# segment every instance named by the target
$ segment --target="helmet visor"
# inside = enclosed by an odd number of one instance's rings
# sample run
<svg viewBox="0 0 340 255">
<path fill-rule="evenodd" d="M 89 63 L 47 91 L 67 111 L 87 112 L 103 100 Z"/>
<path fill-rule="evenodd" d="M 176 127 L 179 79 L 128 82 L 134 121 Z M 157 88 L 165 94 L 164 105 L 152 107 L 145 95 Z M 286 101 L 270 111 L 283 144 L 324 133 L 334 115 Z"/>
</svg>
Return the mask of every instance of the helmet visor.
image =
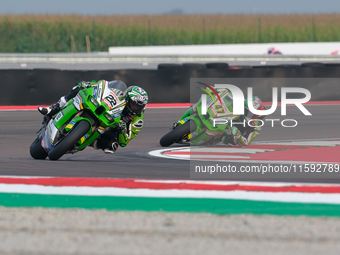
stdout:
<svg viewBox="0 0 340 255">
<path fill-rule="evenodd" d="M 257 115 L 255 115 L 247 108 L 245 108 L 245 114 L 244 115 L 247 120 L 254 119 L 256 119 Z"/>
<path fill-rule="evenodd" d="M 136 114 L 140 114 L 143 110 L 145 106 L 144 104 L 140 102 L 136 102 L 132 100 L 130 100 L 129 103 L 129 109 L 130 109 L 132 113 Z"/>
</svg>

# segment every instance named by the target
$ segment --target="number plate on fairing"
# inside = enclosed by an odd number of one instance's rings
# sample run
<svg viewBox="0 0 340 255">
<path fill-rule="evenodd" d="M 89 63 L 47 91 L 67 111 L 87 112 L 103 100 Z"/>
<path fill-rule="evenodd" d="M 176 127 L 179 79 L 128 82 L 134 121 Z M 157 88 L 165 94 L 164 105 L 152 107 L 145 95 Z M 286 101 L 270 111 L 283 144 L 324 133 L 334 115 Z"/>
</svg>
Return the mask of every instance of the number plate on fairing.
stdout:
<svg viewBox="0 0 340 255">
<path fill-rule="evenodd" d="M 57 122 L 63 117 L 63 113 L 61 112 L 60 111 L 56 117 L 55 118 L 56 123 Z"/>
<path fill-rule="evenodd" d="M 105 90 L 104 98 L 102 100 L 109 108 L 111 110 L 117 105 L 117 101 L 119 100 L 117 96 L 111 91 L 107 92 L 107 90 Z"/>
</svg>

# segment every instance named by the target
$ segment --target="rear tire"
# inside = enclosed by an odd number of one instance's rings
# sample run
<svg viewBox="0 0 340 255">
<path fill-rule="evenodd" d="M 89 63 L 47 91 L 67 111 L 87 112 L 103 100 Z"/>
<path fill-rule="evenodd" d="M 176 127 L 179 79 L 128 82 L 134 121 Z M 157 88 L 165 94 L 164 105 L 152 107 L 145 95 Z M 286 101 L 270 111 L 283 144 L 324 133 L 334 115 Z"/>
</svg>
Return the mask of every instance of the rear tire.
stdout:
<svg viewBox="0 0 340 255">
<path fill-rule="evenodd" d="M 172 130 L 161 138 L 160 141 L 160 145 L 164 147 L 167 147 L 179 140 L 184 136 L 191 133 L 190 130 L 190 123 L 195 125 L 195 126 L 191 128 L 194 130 L 196 129 L 196 125 L 194 121 L 189 121 L 185 123 Z"/>
<path fill-rule="evenodd" d="M 31 144 L 30 149 L 30 154 L 34 159 L 38 159 L 42 160 L 47 158 L 48 154 L 41 145 L 41 139 L 39 137 L 35 139 L 35 141 Z"/>
<path fill-rule="evenodd" d="M 48 156 L 50 160 L 57 160 L 61 157 L 67 152 L 72 149 L 75 144 L 80 140 L 80 138 L 84 136 L 90 128 L 90 124 L 86 121 L 82 120 L 75 126 L 73 130 L 71 130 L 69 134 L 55 147 L 48 153 Z"/>
</svg>

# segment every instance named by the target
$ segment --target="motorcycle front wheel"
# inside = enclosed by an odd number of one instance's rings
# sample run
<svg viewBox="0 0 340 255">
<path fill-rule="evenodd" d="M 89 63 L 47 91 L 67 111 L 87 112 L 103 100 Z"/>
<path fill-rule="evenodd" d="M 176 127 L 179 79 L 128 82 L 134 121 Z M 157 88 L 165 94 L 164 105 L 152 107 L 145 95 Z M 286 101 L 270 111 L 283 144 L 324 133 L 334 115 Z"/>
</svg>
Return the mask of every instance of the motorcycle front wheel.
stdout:
<svg viewBox="0 0 340 255">
<path fill-rule="evenodd" d="M 38 136 L 38 138 L 36 138 L 34 142 L 31 144 L 30 149 L 30 155 L 35 159 L 40 159 L 42 160 L 47 158 L 48 154 L 41 145 L 41 140 Z"/>
<path fill-rule="evenodd" d="M 72 149 L 77 142 L 85 135 L 90 128 L 90 125 L 88 121 L 82 120 L 66 135 L 66 137 L 51 150 L 49 151 L 48 156 L 50 160 L 57 160 L 61 157 L 67 152 Z"/>
<path fill-rule="evenodd" d="M 179 141 L 185 136 L 191 133 L 190 130 L 191 129 L 194 131 L 196 129 L 196 125 L 194 121 L 189 121 L 179 126 L 172 130 L 161 138 L 160 141 L 160 145 L 164 147 L 167 147 L 176 142 Z"/>
</svg>

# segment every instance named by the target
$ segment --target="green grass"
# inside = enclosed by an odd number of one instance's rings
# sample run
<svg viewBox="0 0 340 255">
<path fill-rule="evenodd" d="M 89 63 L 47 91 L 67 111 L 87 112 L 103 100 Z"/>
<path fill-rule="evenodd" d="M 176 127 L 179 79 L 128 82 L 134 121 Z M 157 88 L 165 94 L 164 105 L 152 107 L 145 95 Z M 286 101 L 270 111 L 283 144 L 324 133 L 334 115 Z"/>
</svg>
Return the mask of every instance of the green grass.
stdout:
<svg viewBox="0 0 340 255">
<path fill-rule="evenodd" d="M 63 52 L 87 52 L 86 35 L 90 40 L 90 51 L 107 51 L 109 46 L 175 45 L 206 44 L 220 44 L 282 42 L 319 42 L 338 41 L 340 37 L 340 15 L 325 15 L 280 15 L 276 16 L 270 15 L 257 16 L 253 15 L 210 15 L 205 16 L 193 15 L 146 16 L 139 17 L 129 16 L 119 19 L 115 17 L 101 17 L 69 16 L 65 17 L 61 16 L 0 16 L 0 53 L 40 53 Z"/>
</svg>

